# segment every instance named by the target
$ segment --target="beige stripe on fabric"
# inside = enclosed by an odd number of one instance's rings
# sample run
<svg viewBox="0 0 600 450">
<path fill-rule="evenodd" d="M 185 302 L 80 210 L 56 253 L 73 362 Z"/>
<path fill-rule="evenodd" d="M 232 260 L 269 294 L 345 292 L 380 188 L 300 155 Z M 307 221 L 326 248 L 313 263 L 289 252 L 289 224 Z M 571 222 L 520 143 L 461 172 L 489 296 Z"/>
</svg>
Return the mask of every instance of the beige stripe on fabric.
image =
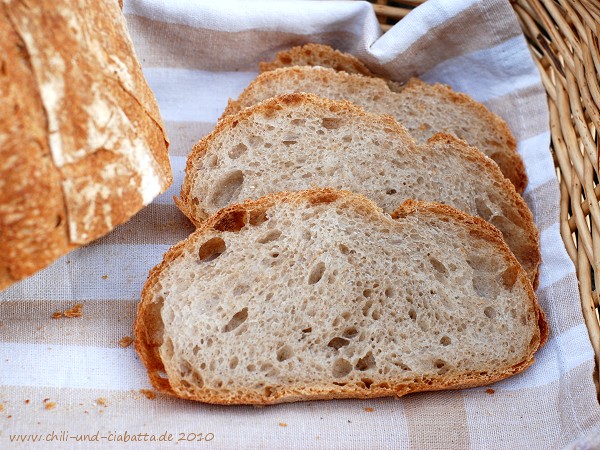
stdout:
<svg viewBox="0 0 600 450">
<path fill-rule="evenodd" d="M 546 106 L 540 104 L 534 100 L 545 94 L 541 85 L 539 86 L 531 86 L 517 90 L 506 95 L 494 98 L 484 102 L 486 106 L 504 119 L 515 137 L 518 141 L 530 138 L 548 131 L 548 115 Z M 526 117 L 528 120 L 521 120 Z"/>
<path fill-rule="evenodd" d="M 492 47 L 521 34 L 516 24 L 505 18 L 505 23 L 495 27 L 496 33 L 482 36 L 479 31 L 482 18 L 486 15 L 480 2 L 462 11 L 459 15 L 446 21 L 437 27 L 430 29 L 425 36 L 396 58 L 382 66 L 383 71 L 390 75 L 395 74 L 395 79 L 402 81 L 426 72 L 441 62 L 453 58 L 476 51 Z M 464 39 L 469 35 L 476 35 L 479 39 Z M 427 54 L 427 58 L 423 58 L 422 54 Z"/>
<path fill-rule="evenodd" d="M 573 285 L 577 283 L 576 273 L 569 273 L 564 277 L 547 287 L 538 290 L 536 294 L 545 312 L 548 313 L 552 310 L 553 316 L 559 314 L 560 320 L 552 323 L 551 333 L 559 335 L 565 332 L 575 326 L 581 325 L 581 312 L 575 308 L 565 308 L 560 305 L 579 305 L 580 301 L 579 293 L 573 289 Z"/>
<path fill-rule="evenodd" d="M 562 377 L 560 383 L 560 413 L 563 426 L 561 440 L 559 441 L 561 446 L 566 445 L 578 436 L 589 433 L 600 425 L 600 407 L 598 404 L 598 400 L 595 395 L 581 395 L 579 392 L 595 393 L 592 380 L 592 373 L 594 369 L 594 360 L 590 360 L 585 363 L 575 368 Z M 590 447 L 590 449 L 596 449 L 600 448 L 600 441 L 596 441 L 596 446 Z M 573 398 L 574 394 L 578 397 Z"/>
<path fill-rule="evenodd" d="M 138 300 L 110 300 L 44 301 L 40 300 L 30 301 L 24 300 L 0 302 L 0 314 L 2 318 L 0 341 L 27 344 L 72 345 L 115 348 L 119 346 L 119 341 L 125 337 L 133 337 L 133 324 L 135 319 Z M 77 303 L 82 303 L 82 317 L 67 317 L 51 318 L 55 312 L 63 312 L 73 307 Z"/>
<path fill-rule="evenodd" d="M 144 68 L 161 67 L 196 69 L 216 72 L 223 71 L 258 71 L 258 61 L 270 61 L 278 51 L 310 42 L 325 43 L 341 50 L 348 48 L 348 44 L 357 39 L 353 34 L 341 31 L 302 35 L 279 31 L 257 30 L 247 30 L 236 32 L 229 32 L 199 28 L 189 26 L 158 21 L 127 13 L 126 18 L 128 27 L 134 39 L 135 48 Z"/>
<path fill-rule="evenodd" d="M 211 132 L 215 127 L 217 123 L 207 122 L 166 121 L 165 124 L 166 131 L 171 143 L 169 152 L 171 156 L 180 156 L 187 157 L 193 146 L 203 137 Z"/>
<path fill-rule="evenodd" d="M 546 449 L 560 449 L 589 427 L 589 429 L 600 420 L 600 409 L 591 403 L 597 401 L 591 396 L 578 405 L 569 395 L 569 386 L 585 386 L 588 391 L 591 387 L 591 360 L 570 371 L 560 379 L 546 385 L 514 391 L 503 391 L 499 389 L 492 394 L 487 394 L 484 388 L 465 390 L 465 402 L 467 406 L 469 430 L 471 438 L 472 449 L 489 449 L 491 442 L 502 442 L 501 448 L 512 449 L 530 449 L 530 443 L 535 441 L 535 448 Z M 576 420 L 582 424 L 581 428 L 577 427 Z"/>
<path fill-rule="evenodd" d="M 121 244 L 128 245 L 150 244 L 155 245 L 172 245 L 188 237 L 195 228 L 183 213 L 173 204 L 152 203 L 144 208 L 126 223 L 122 224 L 110 233 L 97 241 L 93 245 Z"/>
<path fill-rule="evenodd" d="M 560 196 L 559 190 L 555 178 L 553 178 L 548 181 L 538 186 L 533 190 L 525 192 L 523 197 L 533 213 L 538 229 L 541 233 L 549 227 L 555 225 L 559 222 L 559 218 L 557 210 L 553 208 L 548 208 L 543 205 L 549 203 L 558 204 Z"/>
<path fill-rule="evenodd" d="M 469 449 L 469 435 L 467 427 L 467 418 L 462 391 L 443 392 L 422 393 L 406 396 L 401 399 L 407 421 L 411 447 L 415 449 L 428 448 L 432 443 L 436 442 L 439 436 L 445 436 L 446 448 L 451 449 Z"/>
</svg>

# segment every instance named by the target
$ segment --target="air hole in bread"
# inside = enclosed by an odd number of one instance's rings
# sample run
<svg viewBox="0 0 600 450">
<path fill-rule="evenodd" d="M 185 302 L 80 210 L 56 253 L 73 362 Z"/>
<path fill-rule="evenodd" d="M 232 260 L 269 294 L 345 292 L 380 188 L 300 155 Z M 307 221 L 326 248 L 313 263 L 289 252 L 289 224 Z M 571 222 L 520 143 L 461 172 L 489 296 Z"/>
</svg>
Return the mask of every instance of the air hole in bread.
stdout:
<svg viewBox="0 0 600 450">
<path fill-rule="evenodd" d="M 363 307 L 362 310 L 362 315 L 366 317 L 369 313 L 370 308 L 372 307 L 373 303 L 372 301 L 367 301 Z"/>
<path fill-rule="evenodd" d="M 273 365 L 269 362 L 261 362 L 260 369 L 260 371 L 265 372 L 266 372 L 273 368 Z"/>
<path fill-rule="evenodd" d="M 338 350 L 343 347 L 348 345 L 349 344 L 349 340 L 339 337 L 334 337 L 334 338 L 330 340 L 327 346 L 336 349 L 334 350 Z"/>
<path fill-rule="evenodd" d="M 444 264 L 437 259 L 432 257 L 429 260 L 432 266 L 436 272 L 435 277 L 439 280 L 444 277 L 448 276 L 448 271 Z"/>
<path fill-rule="evenodd" d="M 283 233 L 279 230 L 271 230 L 266 234 L 261 237 L 257 240 L 257 243 L 263 244 L 271 242 L 276 240 L 280 238 L 282 234 Z"/>
<path fill-rule="evenodd" d="M 475 203 L 477 214 L 480 217 L 486 220 L 488 220 L 492 217 L 493 213 L 489 208 L 486 201 L 482 198 L 478 196 L 476 197 L 475 198 Z"/>
<path fill-rule="evenodd" d="M 312 327 L 309 327 L 305 328 L 301 330 L 303 334 L 304 333 L 311 333 L 312 331 Z"/>
<path fill-rule="evenodd" d="M 412 368 L 407 365 L 401 361 L 394 361 L 393 364 L 397 367 L 404 371 L 412 371 Z"/>
<path fill-rule="evenodd" d="M 343 142 L 348 143 L 352 142 L 352 136 L 348 135 L 347 135 L 342 138 L 342 140 Z"/>
<path fill-rule="evenodd" d="M 249 285 L 245 284 L 240 284 L 242 285 L 236 285 L 233 290 L 233 295 L 237 297 L 238 296 L 245 294 L 249 289 Z"/>
<path fill-rule="evenodd" d="M 285 140 L 281 142 L 287 147 L 291 146 L 298 143 L 294 140 Z"/>
<path fill-rule="evenodd" d="M 411 307 L 408 312 L 408 314 L 410 318 L 412 321 L 416 321 L 417 317 L 417 313 L 415 309 Z"/>
<path fill-rule="evenodd" d="M 250 210 L 249 213 L 249 219 L 248 223 L 253 226 L 258 226 L 268 221 L 268 218 L 266 210 L 260 209 L 258 210 Z"/>
<path fill-rule="evenodd" d="M 308 280 L 308 284 L 311 285 L 318 283 L 321 279 L 325 271 L 326 266 L 324 262 L 318 262 L 312 269 L 309 275 Z"/>
<path fill-rule="evenodd" d="M 389 298 L 396 296 L 396 293 L 394 288 L 392 287 L 387 287 L 384 291 L 384 295 Z"/>
<path fill-rule="evenodd" d="M 213 229 L 218 231 L 237 232 L 246 226 L 246 222 L 248 213 L 247 210 L 235 209 L 226 212 L 219 217 L 218 221 L 213 225 Z"/>
<path fill-rule="evenodd" d="M 333 384 L 337 386 L 341 386 L 342 387 L 347 385 L 347 383 L 343 382 L 333 382 Z"/>
<path fill-rule="evenodd" d="M 234 160 L 238 158 L 248 150 L 247 146 L 243 143 L 238 143 L 238 144 L 231 148 L 228 152 L 228 154 L 229 158 Z"/>
<path fill-rule="evenodd" d="M 397 190 L 395 189 L 387 189 L 386 192 L 387 195 L 393 195 L 397 193 Z"/>
<path fill-rule="evenodd" d="M 277 360 L 277 361 L 281 362 L 286 360 L 294 356 L 294 351 L 290 346 L 286 345 L 284 345 L 284 346 L 278 349 L 276 354 Z"/>
<path fill-rule="evenodd" d="M 371 315 L 371 317 L 375 320 L 379 320 L 380 318 L 380 313 L 379 309 L 374 309 Z"/>
<path fill-rule="evenodd" d="M 473 287 L 476 293 L 480 296 L 484 298 L 489 299 L 495 298 L 498 294 L 497 289 L 497 285 L 490 278 L 489 273 L 482 273 L 476 270 L 473 275 L 472 282 Z"/>
<path fill-rule="evenodd" d="M 306 120 L 304 119 L 292 119 L 290 123 L 295 126 L 299 126 L 304 127 L 306 123 Z"/>
<path fill-rule="evenodd" d="M 234 330 L 247 320 L 248 316 L 248 308 L 246 307 L 234 314 L 227 324 L 223 327 L 222 332 L 225 333 L 230 332 Z"/>
<path fill-rule="evenodd" d="M 210 155 L 204 158 L 204 166 L 208 168 L 213 168 L 217 166 L 218 162 L 218 157 L 215 155 Z"/>
<path fill-rule="evenodd" d="M 342 254 L 346 255 L 346 254 L 350 253 L 350 249 L 344 244 L 339 244 L 339 246 L 338 246 Z"/>
<path fill-rule="evenodd" d="M 345 329 L 344 330 L 342 334 L 344 337 L 349 339 L 353 338 L 358 335 L 358 331 L 356 327 L 352 326 Z"/>
<path fill-rule="evenodd" d="M 364 371 L 372 369 L 376 367 L 376 362 L 372 352 L 368 352 L 366 355 L 358 360 L 355 366 L 356 369 L 360 371 Z"/>
<path fill-rule="evenodd" d="M 484 315 L 489 318 L 493 320 L 496 316 L 496 311 L 493 307 L 489 306 L 485 308 L 484 309 Z"/>
<path fill-rule="evenodd" d="M 373 380 L 369 378 L 361 378 L 361 381 L 366 389 L 370 389 L 372 384 L 373 384 Z"/>
<path fill-rule="evenodd" d="M 325 118 L 321 119 L 321 124 L 323 128 L 330 130 L 335 130 L 340 128 L 343 124 L 343 120 L 339 118 Z"/>
<path fill-rule="evenodd" d="M 222 238 L 218 237 L 214 237 L 202 244 L 199 249 L 199 255 L 200 261 L 207 262 L 211 261 L 215 259 L 225 252 L 226 248 L 226 243 Z"/>
<path fill-rule="evenodd" d="M 437 373 L 441 375 L 444 374 L 449 371 L 450 368 L 447 364 L 447 362 L 441 359 L 438 359 L 434 361 L 434 366 L 437 370 Z"/>
<path fill-rule="evenodd" d="M 506 289 L 511 290 L 514 286 L 518 277 L 519 272 L 519 268 L 513 265 L 509 267 L 503 272 L 501 277 L 503 285 Z"/>
<path fill-rule="evenodd" d="M 218 208 L 222 208 L 232 202 L 237 196 L 241 190 L 242 185 L 244 181 L 244 173 L 240 170 L 236 170 L 231 172 L 218 181 L 214 189 L 214 193 L 210 201 L 213 204 Z"/>
<path fill-rule="evenodd" d="M 234 369 L 236 368 L 239 362 L 239 358 L 236 356 L 235 356 L 231 358 L 229 362 L 229 368 L 233 370 Z"/>
<path fill-rule="evenodd" d="M 334 378 L 339 378 L 343 377 L 347 375 L 352 371 L 352 367 L 351 363 L 347 360 L 343 358 L 338 358 L 333 364 L 332 370 L 332 374 Z"/>
<path fill-rule="evenodd" d="M 264 389 L 264 394 L 266 397 L 270 397 L 275 394 L 275 390 L 274 388 L 270 386 L 266 386 Z"/>
<path fill-rule="evenodd" d="M 440 340 L 440 344 L 444 346 L 447 346 L 451 344 L 451 338 L 448 336 L 442 336 L 442 338 Z"/>
</svg>

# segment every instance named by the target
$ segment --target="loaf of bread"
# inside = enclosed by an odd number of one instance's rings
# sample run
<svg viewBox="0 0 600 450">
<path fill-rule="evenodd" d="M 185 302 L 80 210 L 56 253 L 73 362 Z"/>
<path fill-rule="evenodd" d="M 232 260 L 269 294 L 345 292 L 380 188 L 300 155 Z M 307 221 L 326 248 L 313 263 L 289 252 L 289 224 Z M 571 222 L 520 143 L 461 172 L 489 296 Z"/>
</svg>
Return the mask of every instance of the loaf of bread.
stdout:
<svg viewBox="0 0 600 450">
<path fill-rule="evenodd" d="M 354 193 L 318 188 L 297 193 L 279 193 L 225 208 L 207 220 L 187 239 L 168 250 L 161 264 L 152 270 L 143 291 L 135 327 L 135 346 L 157 390 L 184 398 L 222 404 L 265 404 L 314 399 L 398 396 L 419 391 L 461 388 L 490 383 L 520 372 L 533 362 L 533 354 L 546 341 L 547 325 L 526 274 L 495 229 L 486 222 L 441 204 L 407 201 L 395 213 L 395 220 L 367 199 Z"/>
<path fill-rule="evenodd" d="M 229 204 L 279 191 L 293 191 L 316 187 L 331 187 L 349 190 L 366 195 L 390 214 L 405 200 L 410 198 L 444 203 L 473 215 L 478 215 L 500 229 L 506 241 L 535 284 L 540 260 L 539 237 L 531 213 L 510 182 L 504 178 L 497 165 L 476 149 L 449 135 L 438 134 L 423 145 L 418 145 L 401 125 L 391 117 L 368 113 L 349 102 L 327 100 L 311 94 L 298 93 L 272 98 L 221 120 L 214 131 L 199 142 L 189 155 L 178 206 L 196 224 Z"/>
<path fill-rule="evenodd" d="M 512 181 L 518 193 L 522 193 L 527 184 L 527 177 L 522 159 L 516 150 L 516 142 L 506 123 L 499 117 L 465 94 L 454 92 L 450 87 L 440 84 L 431 85 L 413 77 L 407 83 L 392 90 L 389 83 L 380 78 L 335 71 L 329 68 L 303 66 L 282 68 L 260 74 L 235 101 L 231 99 L 224 114 L 231 114 L 275 95 L 298 92 L 307 92 L 335 100 L 348 100 L 371 112 L 391 115 L 403 124 L 417 141 L 422 143 L 438 132 L 444 132 L 465 140 L 469 144 L 476 147 L 497 163 L 505 176 Z M 300 63 L 306 62 L 301 58 Z"/>
<path fill-rule="evenodd" d="M 0 170 L 0 290 L 46 266 L 60 256 L 105 234 L 129 218 L 171 184 L 172 178 L 168 155 L 168 143 L 156 101 L 146 82 L 134 53 L 117 0 L 39 0 L 32 2 L 5 0 L 0 7 Z"/>
</svg>

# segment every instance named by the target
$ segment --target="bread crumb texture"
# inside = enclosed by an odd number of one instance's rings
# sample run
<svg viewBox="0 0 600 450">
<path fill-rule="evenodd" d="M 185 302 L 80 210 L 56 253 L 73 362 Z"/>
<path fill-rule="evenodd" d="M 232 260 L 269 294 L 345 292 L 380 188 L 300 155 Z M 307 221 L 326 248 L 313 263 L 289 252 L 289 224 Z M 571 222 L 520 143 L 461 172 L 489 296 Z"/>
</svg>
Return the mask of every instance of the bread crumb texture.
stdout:
<svg viewBox="0 0 600 450">
<path fill-rule="evenodd" d="M 497 232 L 485 222 L 439 204 L 409 201 L 398 212 L 396 221 L 360 195 L 325 189 L 276 194 L 222 210 L 165 255 L 163 263 L 153 270 L 144 289 L 136 326 L 136 346 L 156 389 L 182 397 L 215 403 L 270 403 L 321 398 L 399 396 L 411 392 L 487 384 L 519 372 L 533 362 L 533 354 L 547 335 L 545 320 L 526 275 Z"/>
<path fill-rule="evenodd" d="M 254 199 L 277 191 L 297 191 L 317 186 L 345 189 L 364 195 L 375 202 L 390 214 L 406 199 L 440 202 L 484 219 L 500 230 L 511 249 L 535 283 L 540 262 L 539 237 L 531 214 L 525 202 L 495 164 L 478 150 L 449 135 L 437 134 L 424 144 L 417 144 L 406 129 L 389 116 L 371 114 L 348 102 L 327 100 L 314 95 L 301 93 L 284 95 L 270 99 L 222 120 L 213 133 L 201 140 L 190 154 L 178 205 L 196 224 L 220 209 L 248 198 Z"/>
<path fill-rule="evenodd" d="M 146 398 L 150 400 L 152 400 L 156 399 L 156 394 L 154 391 L 145 389 L 140 389 L 139 392 Z"/>
<path fill-rule="evenodd" d="M 126 348 L 130 346 L 133 342 L 133 338 L 130 336 L 126 336 L 121 339 L 120 339 L 118 343 L 121 348 Z"/>
</svg>

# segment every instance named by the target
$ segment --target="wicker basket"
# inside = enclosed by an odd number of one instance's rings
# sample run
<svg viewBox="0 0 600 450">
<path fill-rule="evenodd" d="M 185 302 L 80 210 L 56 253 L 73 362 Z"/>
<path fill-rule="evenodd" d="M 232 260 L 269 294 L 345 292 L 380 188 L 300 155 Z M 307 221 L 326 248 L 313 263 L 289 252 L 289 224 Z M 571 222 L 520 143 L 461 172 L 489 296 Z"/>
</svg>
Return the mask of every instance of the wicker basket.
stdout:
<svg viewBox="0 0 600 450">
<path fill-rule="evenodd" d="M 595 383 L 599 393 L 600 341 L 599 290 L 594 281 L 600 277 L 600 223 L 599 142 L 598 131 L 600 127 L 600 52 L 599 47 L 600 25 L 600 3 L 596 0 L 510 0 L 529 43 L 530 51 L 539 69 L 548 97 L 552 140 L 551 149 L 561 190 L 561 233 L 568 253 L 575 265 L 580 287 L 582 310 L 596 357 Z M 411 10 L 426 0 L 407 0 L 401 1 L 371 0 L 384 32 Z"/>
</svg>

